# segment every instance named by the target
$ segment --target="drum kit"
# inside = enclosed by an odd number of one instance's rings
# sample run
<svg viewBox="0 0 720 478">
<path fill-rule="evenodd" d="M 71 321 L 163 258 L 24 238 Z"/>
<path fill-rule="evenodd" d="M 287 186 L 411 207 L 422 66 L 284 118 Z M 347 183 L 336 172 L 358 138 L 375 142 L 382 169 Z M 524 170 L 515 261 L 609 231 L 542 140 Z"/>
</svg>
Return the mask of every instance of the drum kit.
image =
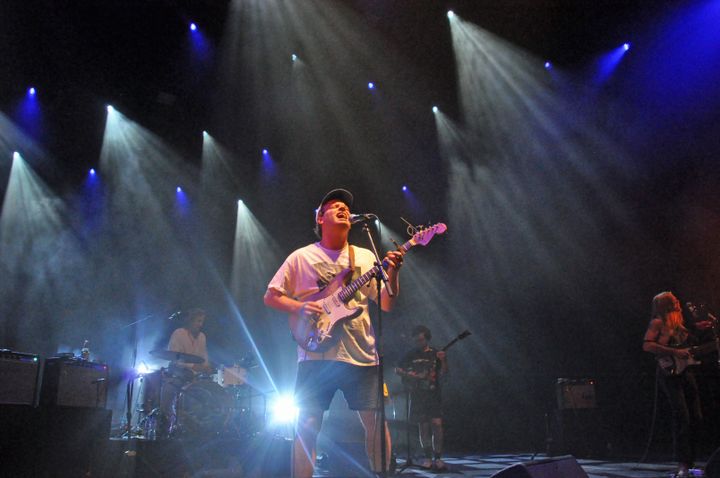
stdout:
<svg viewBox="0 0 720 478">
<path fill-rule="evenodd" d="M 138 426 L 140 435 L 148 440 L 183 438 L 196 438 L 225 434 L 240 437 L 251 436 L 261 431 L 262 419 L 258 420 L 252 406 L 254 397 L 262 397 L 262 418 L 265 414 L 264 395 L 254 390 L 247 382 L 247 370 L 255 365 L 252 358 L 246 358 L 232 365 L 218 367 L 214 373 L 196 373 L 190 368 L 194 364 L 204 363 L 204 359 L 200 356 L 166 350 L 154 350 L 149 354 L 158 359 L 170 361 L 169 366 L 156 371 L 140 375 L 141 385 Z"/>
</svg>

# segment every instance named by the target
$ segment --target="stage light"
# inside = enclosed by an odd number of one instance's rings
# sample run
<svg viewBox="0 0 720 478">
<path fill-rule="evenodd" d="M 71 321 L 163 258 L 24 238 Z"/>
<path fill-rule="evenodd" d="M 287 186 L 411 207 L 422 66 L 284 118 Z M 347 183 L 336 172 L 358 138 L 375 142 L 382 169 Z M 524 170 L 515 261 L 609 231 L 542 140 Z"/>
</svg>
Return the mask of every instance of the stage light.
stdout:
<svg viewBox="0 0 720 478">
<path fill-rule="evenodd" d="M 627 51 L 630 49 L 630 43 L 625 43 L 623 44 L 623 48 L 626 52 Z"/>
<path fill-rule="evenodd" d="M 114 110 L 113 106 L 109 105 L 108 106 L 107 104 L 106 109 L 108 113 L 112 113 Z"/>
<path fill-rule="evenodd" d="M 244 204 L 242 199 L 239 199 L 237 202 L 238 207 L 242 206 Z"/>
<path fill-rule="evenodd" d="M 190 25 L 190 30 L 194 32 L 195 31 L 197 30 L 197 25 L 193 22 L 191 22 Z"/>
<path fill-rule="evenodd" d="M 28 94 L 31 96 L 35 96 L 36 94 L 36 89 L 34 87 L 30 87 L 28 90 Z"/>
<path fill-rule="evenodd" d="M 375 84 L 373 82 L 369 82 L 368 85 L 368 89 L 372 89 L 371 90 L 375 88 Z"/>
<path fill-rule="evenodd" d="M 182 193 L 183 191 L 181 187 L 179 185 L 176 189 L 177 194 L 178 193 Z"/>
<path fill-rule="evenodd" d="M 434 113 L 438 113 L 439 110 L 437 106 L 433 106 L 432 108 L 432 112 Z"/>
<path fill-rule="evenodd" d="M 205 130 L 202 131 L 203 136 L 207 136 L 208 134 L 209 133 Z"/>
<path fill-rule="evenodd" d="M 21 158 L 21 154 L 16 151 L 14 152 L 13 153 L 13 160 L 20 160 Z"/>
<path fill-rule="evenodd" d="M 89 174 L 92 176 L 95 176 L 96 174 L 96 172 L 94 168 L 92 168 L 89 170 Z"/>
<path fill-rule="evenodd" d="M 267 154 L 268 156 L 268 151 L 267 149 L 263 149 L 262 152 L 262 154 L 266 156 Z"/>
<path fill-rule="evenodd" d="M 547 60 L 544 64 L 545 69 L 549 70 L 552 69 L 552 63 L 548 61 Z"/>
<path fill-rule="evenodd" d="M 405 185 L 402 186 L 402 191 L 405 192 L 409 191 L 408 190 L 408 187 Z"/>
<path fill-rule="evenodd" d="M 145 362 L 141 362 L 136 368 L 135 370 L 138 376 L 139 375 L 144 375 L 149 373 L 152 371 L 147 365 Z"/>
<path fill-rule="evenodd" d="M 271 422 L 275 424 L 288 424 L 294 422 L 297 417 L 299 409 L 295 403 L 293 395 L 281 395 L 271 404 L 271 410 L 272 414 L 271 418 Z"/>
<path fill-rule="evenodd" d="M 291 57 L 293 62 L 296 62 L 298 58 L 296 54 L 292 54 Z"/>
<path fill-rule="evenodd" d="M 455 15 L 453 11 L 451 10 L 450 9 L 447 13 L 448 20 L 449 19 L 453 19 Z"/>
</svg>

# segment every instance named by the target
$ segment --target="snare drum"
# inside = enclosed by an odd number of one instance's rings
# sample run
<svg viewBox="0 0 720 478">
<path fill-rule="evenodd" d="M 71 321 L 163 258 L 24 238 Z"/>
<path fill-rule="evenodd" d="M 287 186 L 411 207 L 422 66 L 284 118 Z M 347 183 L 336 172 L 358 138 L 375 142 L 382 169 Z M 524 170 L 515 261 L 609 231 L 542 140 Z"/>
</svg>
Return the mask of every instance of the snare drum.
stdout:
<svg viewBox="0 0 720 478">
<path fill-rule="evenodd" d="M 247 375 L 247 369 L 244 368 L 237 365 L 220 367 L 217 374 L 217 383 L 224 387 L 240 386 L 246 383 Z"/>
</svg>

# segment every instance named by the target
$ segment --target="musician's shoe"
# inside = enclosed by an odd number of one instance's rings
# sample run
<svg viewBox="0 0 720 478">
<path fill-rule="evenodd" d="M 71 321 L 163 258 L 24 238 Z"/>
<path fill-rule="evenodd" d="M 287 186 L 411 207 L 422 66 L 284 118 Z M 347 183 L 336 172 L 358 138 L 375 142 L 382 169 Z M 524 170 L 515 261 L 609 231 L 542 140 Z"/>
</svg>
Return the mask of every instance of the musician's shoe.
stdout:
<svg viewBox="0 0 720 478">
<path fill-rule="evenodd" d="M 684 464 L 680 464 L 677 471 L 674 476 L 674 478 L 687 478 L 690 476 L 688 466 Z"/>
<path fill-rule="evenodd" d="M 419 464 L 420 467 L 424 469 L 432 469 L 433 467 L 433 462 L 432 460 L 428 458 L 424 458 Z"/>
<path fill-rule="evenodd" d="M 434 460 L 432 467 L 434 470 L 438 470 L 439 471 L 447 469 L 447 467 L 443 460 L 438 458 Z"/>
</svg>

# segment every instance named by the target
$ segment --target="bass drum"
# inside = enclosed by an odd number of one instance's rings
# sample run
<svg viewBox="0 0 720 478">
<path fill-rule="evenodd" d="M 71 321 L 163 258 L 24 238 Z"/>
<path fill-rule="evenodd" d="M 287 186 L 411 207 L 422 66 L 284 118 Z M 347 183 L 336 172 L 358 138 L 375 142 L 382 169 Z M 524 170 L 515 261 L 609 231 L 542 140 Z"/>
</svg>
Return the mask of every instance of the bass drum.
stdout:
<svg viewBox="0 0 720 478">
<path fill-rule="evenodd" d="M 177 424 L 182 434 L 193 435 L 206 435 L 218 434 L 224 431 L 231 417 L 235 398 L 215 382 L 204 380 L 194 382 L 186 387 L 179 396 L 176 411 L 178 423 Z"/>
</svg>

